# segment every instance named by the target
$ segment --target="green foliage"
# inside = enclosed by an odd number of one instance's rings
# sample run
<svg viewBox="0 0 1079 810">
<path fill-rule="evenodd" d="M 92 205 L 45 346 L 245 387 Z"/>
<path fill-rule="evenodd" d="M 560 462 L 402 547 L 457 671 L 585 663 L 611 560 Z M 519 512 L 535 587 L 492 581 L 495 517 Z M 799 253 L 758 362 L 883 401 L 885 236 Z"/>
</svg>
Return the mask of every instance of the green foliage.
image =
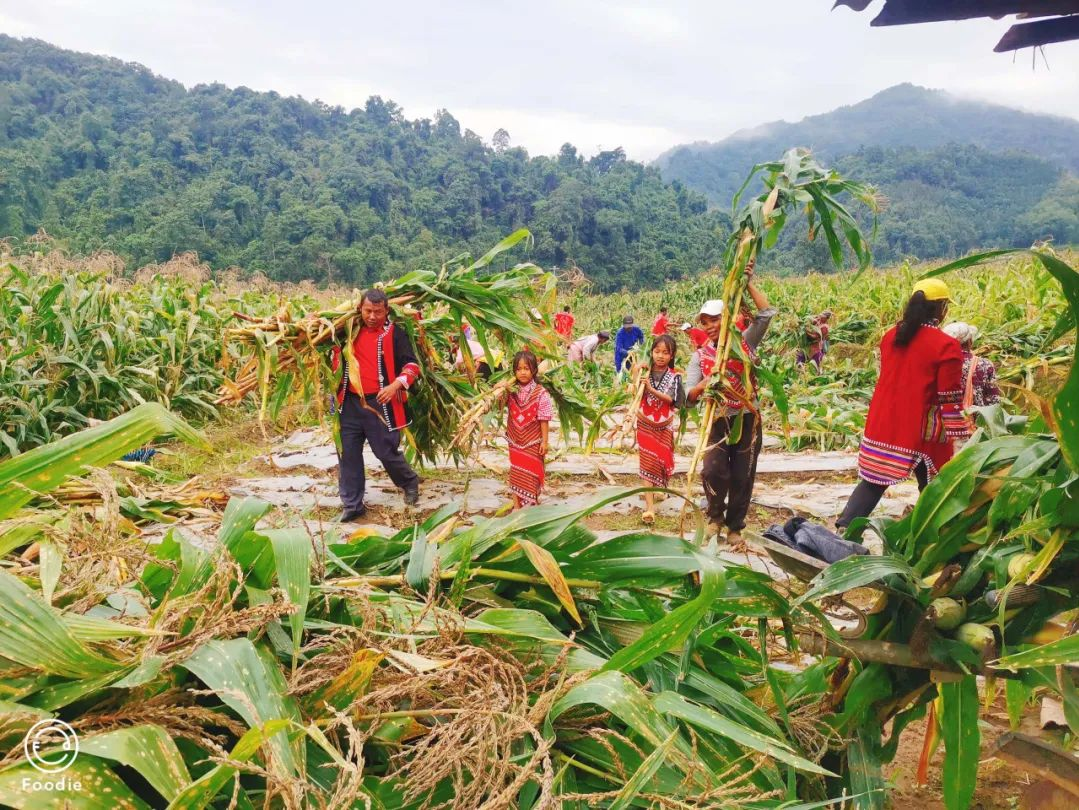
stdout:
<svg viewBox="0 0 1079 810">
<path fill-rule="evenodd" d="M 271 507 L 253 498 L 230 501 L 213 552 L 201 551 L 171 534 L 151 549 L 153 563 L 103 584 L 63 612 L 40 596 L 50 576 L 43 565 L 19 576 L 0 574 L 4 626 L 18 630 L 0 649 L 6 668 L 21 667 L 33 677 L 12 680 L 2 713 L 27 720 L 77 702 L 83 752 L 70 775 L 107 792 L 114 806 L 206 807 L 231 800 L 246 808 L 287 796 L 313 803 L 343 794 L 414 808 L 430 797 L 472 791 L 469 807 L 510 790 L 552 807 L 568 792 L 628 806 L 658 797 L 685 803 L 706 794 L 714 806 L 757 807 L 762 800 L 798 798 L 792 773 L 823 796 L 822 750 L 773 722 L 751 693 L 783 701 L 792 676 L 770 669 L 767 654 L 746 641 L 758 618 L 806 622 L 812 617 L 796 610 L 756 572 L 718 560 L 713 550 L 657 534 L 620 536 L 603 543 L 579 524 L 584 517 L 639 490 L 611 489 L 580 505 L 543 505 L 457 529 L 452 506 L 393 536 L 311 537 L 305 529 L 258 529 Z M 29 766 L 16 756 L 0 774 L 0 795 L 12 806 L 31 806 L 20 781 Z M 112 433 L 98 428 L 60 440 L 97 459 L 112 453 Z M 134 596 L 141 609 L 110 623 L 97 616 L 118 595 Z M 54 455 L 59 471 L 75 470 L 51 444 L 24 455 Z M 459 610 L 445 595 L 464 570 Z M 97 808 L 100 801 L 75 798 L 75 806 Z M 421 575 L 409 574 L 421 547 Z M 410 580 L 429 591 L 421 602 Z M 288 615 L 293 638 L 281 629 Z"/>
<path fill-rule="evenodd" d="M 314 279 L 357 286 L 400 275 L 415 264 L 436 265 L 464 250 L 477 252 L 520 227 L 528 226 L 536 236 L 535 259 L 546 267 L 580 265 L 600 289 L 656 285 L 695 274 L 717 261 L 713 233 L 724 217 L 708 210 L 702 196 L 662 180 L 658 171 L 627 159 L 619 148 L 585 160 L 567 143 L 557 156 L 530 157 L 524 149 L 510 147 L 504 130 L 493 148 L 442 109 L 431 119 L 407 120 L 398 105 L 375 96 L 355 110 L 215 84 L 186 89 L 141 67 L 4 36 L 0 41 L 0 82 L 7 112 L 0 130 L 0 159 L 9 167 L 0 186 L 0 235 L 23 236 L 43 227 L 79 253 L 107 248 L 138 264 L 163 260 L 190 249 L 219 270 L 236 264 L 280 280 Z"/>
<path fill-rule="evenodd" d="M 126 288 L 99 272 L 78 271 L 76 263 L 58 262 L 55 269 L 38 267 L 30 260 L 22 268 L 10 264 L 0 270 L 0 428 L 0 457 L 42 444 L 98 420 L 108 419 L 146 402 L 159 403 L 184 416 L 204 419 L 217 413 L 213 403 L 223 375 L 217 367 L 222 358 L 221 332 L 238 301 L 227 301 L 211 283 L 193 284 L 180 278 L 164 276 Z M 123 452 L 138 448 L 132 443 Z"/>
<path fill-rule="evenodd" d="M 1079 237 L 1076 200 L 1079 166 L 1079 122 L 947 97 L 944 93 L 901 84 L 860 103 L 795 123 L 775 122 L 714 144 L 678 146 L 656 160 L 666 177 L 707 195 L 712 204 L 725 208 L 749 167 L 795 144 L 811 144 L 817 156 L 844 174 L 878 186 L 890 204 L 870 245 L 878 262 L 893 263 L 912 255 L 924 259 L 955 256 L 990 245 L 1026 246 L 1051 237 L 1058 244 L 1075 244 Z M 828 271 L 827 245 L 788 238 L 779 240 L 776 252 L 760 266 L 782 272 Z"/>
</svg>

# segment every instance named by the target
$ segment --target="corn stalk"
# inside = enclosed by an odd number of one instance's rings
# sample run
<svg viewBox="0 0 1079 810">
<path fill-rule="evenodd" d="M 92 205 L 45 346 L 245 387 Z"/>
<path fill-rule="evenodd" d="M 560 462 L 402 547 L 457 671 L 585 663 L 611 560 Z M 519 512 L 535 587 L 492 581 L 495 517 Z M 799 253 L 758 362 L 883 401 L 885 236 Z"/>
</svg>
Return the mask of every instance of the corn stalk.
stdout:
<svg viewBox="0 0 1079 810">
<path fill-rule="evenodd" d="M 761 251 L 774 245 L 789 216 L 804 207 L 809 223 L 809 239 L 815 239 L 818 230 L 824 231 L 834 263 L 841 269 L 844 259 L 842 242 L 838 229 L 863 270 L 871 261 L 870 250 L 857 222 L 837 197 L 845 193 L 862 203 L 874 214 L 882 207 L 882 199 L 872 187 L 844 179 L 834 171 L 821 167 L 806 149 L 789 150 L 781 161 L 761 164 L 754 167 L 732 201 L 735 209 L 746 187 L 760 174 L 767 190 L 746 204 L 734 217 L 736 226 L 729 238 L 726 256 L 727 269 L 722 290 L 723 310 L 715 364 L 705 394 L 705 404 L 698 440 L 686 477 L 686 497 L 690 499 L 694 474 L 708 448 L 707 443 L 720 401 L 735 395 L 726 378 L 726 365 L 741 334 L 735 327 L 735 318 L 741 310 L 749 281 L 747 270 Z M 749 358 L 745 358 L 747 378 L 749 373 Z M 745 402 L 751 412 L 755 412 L 752 402 Z M 683 525 L 687 511 L 683 506 L 682 519 Z"/>
</svg>

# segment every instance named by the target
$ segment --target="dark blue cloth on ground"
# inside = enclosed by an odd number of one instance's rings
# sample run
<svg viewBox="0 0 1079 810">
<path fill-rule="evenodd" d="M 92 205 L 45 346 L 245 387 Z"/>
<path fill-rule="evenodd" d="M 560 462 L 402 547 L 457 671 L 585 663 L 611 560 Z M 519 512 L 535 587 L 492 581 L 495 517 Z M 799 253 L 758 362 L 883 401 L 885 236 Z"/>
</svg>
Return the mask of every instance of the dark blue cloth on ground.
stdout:
<svg viewBox="0 0 1079 810">
<path fill-rule="evenodd" d="M 793 518 L 783 525 L 774 524 L 762 533 L 765 537 L 798 551 L 830 564 L 850 556 L 869 554 L 864 546 L 844 539 L 824 526 L 800 518 Z"/>
</svg>

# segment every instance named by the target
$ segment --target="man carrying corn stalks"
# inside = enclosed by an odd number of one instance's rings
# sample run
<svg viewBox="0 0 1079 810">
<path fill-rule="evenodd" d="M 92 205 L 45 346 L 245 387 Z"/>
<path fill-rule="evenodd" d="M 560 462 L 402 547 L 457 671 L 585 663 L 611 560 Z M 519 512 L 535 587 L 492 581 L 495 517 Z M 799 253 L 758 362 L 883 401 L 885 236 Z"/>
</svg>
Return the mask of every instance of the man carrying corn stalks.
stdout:
<svg viewBox="0 0 1079 810">
<path fill-rule="evenodd" d="M 332 359 L 333 369 L 342 375 L 336 392 L 336 403 L 340 416 L 341 457 L 339 463 L 339 492 L 344 509 L 339 520 L 347 523 L 365 515 L 365 473 L 363 461 L 363 448 L 366 441 L 383 465 L 394 484 L 403 491 L 405 505 L 415 505 L 418 499 L 418 476 L 408 463 L 400 449 L 401 429 L 409 424 L 406 407 L 407 392 L 420 376 L 420 369 L 407 333 L 389 321 L 389 301 L 384 291 L 373 289 L 364 293 L 359 308 L 361 325 L 358 330 L 351 331 L 343 346 L 334 346 Z"/>
<path fill-rule="evenodd" d="M 750 281 L 746 287 L 758 314 L 741 313 L 737 322 L 741 335 L 741 359 L 732 357 L 727 361 L 726 376 L 729 392 L 725 394 L 707 440 L 701 475 L 707 500 L 707 516 L 720 528 L 727 527 L 727 542 L 738 551 L 745 548 L 741 533 L 745 527 L 762 439 L 761 419 L 756 410 L 756 379 L 752 369 L 757 349 L 777 310 L 771 307 L 767 297 Z M 720 300 L 709 300 L 700 309 L 699 320 L 709 339 L 693 353 L 686 375 L 687 399 L 692 404 L 700 400 L 708 388 L 716 359 L 716 345 L 720 336 L 724 303 Z M 745 272 L 752 279 L 752 263 Z"/>
</svg>

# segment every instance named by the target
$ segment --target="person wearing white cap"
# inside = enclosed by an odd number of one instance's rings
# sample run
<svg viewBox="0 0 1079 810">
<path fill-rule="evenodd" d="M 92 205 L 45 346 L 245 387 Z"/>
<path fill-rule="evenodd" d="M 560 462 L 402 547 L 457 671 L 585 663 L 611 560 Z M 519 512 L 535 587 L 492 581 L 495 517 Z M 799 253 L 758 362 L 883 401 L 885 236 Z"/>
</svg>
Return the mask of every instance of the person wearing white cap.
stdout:
<svg viewBox="0 0 1079 810">
<path fill-rule="evenodd" d="M 724 372 L 728 385 L 707 441 L 710 448 L 703 458 L 701 477 L 707 499 L 707 515 L 719 528 L 726 527 L 728 543 L 735 549 L 745 549 L 741 534 L 745 527 L 762 439 L 762 425 L 751 407 L 756 408 L 756 379 L 751 367 L 747 370 L 742 359 L 731 357 Z M 690 403 L 697 402 L 713 382 L 712 375 L 717 357 L 716 347 L 722 325 L 723 301 L 713 298 L 702 305 L 698 319 L 709 340 L 692 355 L 686 374 L 687 397 Z M 755 363 L 757 349 L 776 311 L 752 280 L 753 266 L 746 268 L 749 279 L 747 290 L 757 311 L 755 316 L 744 310 L 735 320 L 741 332 L 741 355 Z M 732 444 L 726 438 L 734 432 L 739 439 Z"/>
<path fill-rule="evenodd" d="M 699 348 L 709 341 L 708 334 L 704 330 L 693 326 L 689 321 L 682 323 L 681 330 L 687 337 L 695 349 Z"/>
<path fill-rule="evenodd" d="M 965 410 L 973 406 L 978 407 L 996 404 L 1000 399 L 1000 392 L 996 382 L 996 372 L 992 362 L 985 358 L 974 355 L 972 347 L 979 334 L 977 327 L 964 322 L 952 322 L 943 327 L 944 332 L 957 340 L 962 348 L 963 356 L 962 378 L 964 385 L 963 406 Z"/>
</svg>

